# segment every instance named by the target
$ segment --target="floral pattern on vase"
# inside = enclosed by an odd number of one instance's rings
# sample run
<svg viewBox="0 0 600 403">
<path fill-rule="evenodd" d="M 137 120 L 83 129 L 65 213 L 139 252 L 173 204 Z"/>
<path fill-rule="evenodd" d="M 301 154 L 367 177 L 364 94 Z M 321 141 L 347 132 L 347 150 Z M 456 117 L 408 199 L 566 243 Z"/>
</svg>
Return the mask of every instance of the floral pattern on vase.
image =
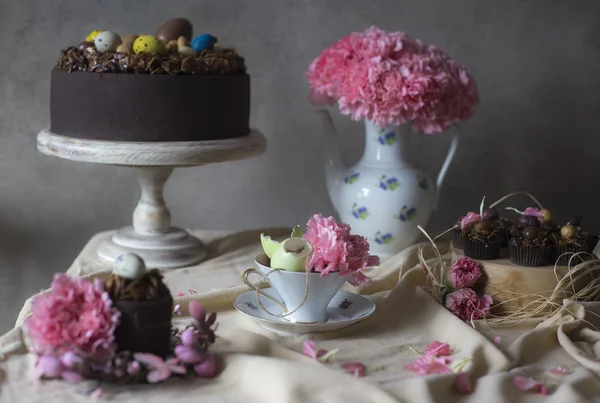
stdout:
<svg viewBox="0 0 600 403">
<path fill-rule="evenodd" d="M 436 181 L 431 180 L 430 176 L 410 165 L 408 158 L 413 151 L 410 146 L 411 129 L 410 125 L 382 128 L 371 122 L 365 122 L 365 148 L 362 158 L 352 168 L 343 165 L 335 139 L 336 133 L 328 114 L 322 113 L 323 122 L 329 133 L 327 145 L 331 147 L 326 155 L 326 177 L 328 193 L 341 221 L 350 224 L 354 232 L 369 239 L 372 253 L 384 260 L 398 253 L 415 242 L 421 234 L 417 226 L 426 227 L 436 203 L 437 184 L 441 181 L 453 156 L 457 144 L 455 136 L 444 166 Z M 393 145 L 382 145 L 377 139 L 380 134 L 395 132 L 397 140 Z M 367 219 L 360 219 L 360 213 L 368 212 Z"/>
<path fill-rule="evenodd" d="M 397 136 L 395 132 L 391 131 L 384 134 L 385 130 L 385 129 L 381 128 L 379 132 L 379 137 L 378 135 L 377 140 L 381 145 L 386 146 L 392 146 L 397 140 Z"/>
<path fill-rule="evenodd" d="M 417 212 L 415 207 L 409 207 L 405 205 L 404 204 L 399 214 L 395 215 L 394 214 L 394 218 L 404 222 L 408 221 L 412 221 L 416 216 Z"/>
<path fill-rule="evenodd" d="M 384 190 L 388 190 L 393 191 L 397 189 L 400 185 L 400 184 L 397 178 L 393 177 L 387 177 L 387 175 L 381 175 L 380 180 L 379 187 Z"/>
<path fill-rule="evenodd" d="M 352 215 L 357 219 L 364 220 L 368 219 L 367 218 L 370 214 L 368 211 L 366 206 L 361 206 L 359 207 L 357 203 L 354 203 L 352 207 Z"/>
<path fill-rule="evenodd" d="M 349 175 L 345 177 L 344 182 L 346 184 L 350 184 L 350 185 L 358 181 L 360 176 L 360 173 L 356 172 L 354 172 Z"/>
<path fill-rule="evenodd" d="M 377 231 L 375 235 L 374 239 L 376 243 L 382 245 L 386 245 L 390 244 L 393 240 L 394 238 L 391 233 L 382 233 L 381 231 Z"/>
</svg>

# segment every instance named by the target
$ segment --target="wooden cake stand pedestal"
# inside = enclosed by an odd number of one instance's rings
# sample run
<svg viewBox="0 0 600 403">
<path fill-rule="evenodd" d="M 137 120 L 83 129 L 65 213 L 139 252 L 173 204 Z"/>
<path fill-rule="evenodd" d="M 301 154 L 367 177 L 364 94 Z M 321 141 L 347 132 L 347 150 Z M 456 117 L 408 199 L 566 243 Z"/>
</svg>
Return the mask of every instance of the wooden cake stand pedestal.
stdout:
<svg viewBox="0 0 600 403">
<path fill-rule="evenodd" d="M 182 229 L 171 226 L 171 217 L 163 196 L 163 190 L 166 182 L 176 167 L 184 167 L 197 166 L 220 162 L 244 159 L 260 155 L 266 151 L 266 139 L 259 131 L 253 131 L 245 137 L 221 140 L 190 142 L 123 142 L 77 139 L 58 135 L 46 130 L 38 134 L 38 150 L 44 154 L 74 161 L 132 167 L 141 189 L 141 197 L 133 213 L 133 225 L 122 229 L 99 246 L 97 253 L 101 259 L 111 262 L 124 253 L 135 253 L 142 257 L 148 266 L 154 268 L 175 268 L 193 265 L 205 259 L 206 251 L 201 241 Z"/>
<path fill-rule="evenodd" d="M 477 260 L 482 264 L 484 272 L 483 284 L 485 284 L 483 292 L 492 296 L 494 301 L 492 312 L 498 315 L 505 315 L 517 312 L 529 312 L 543 306 L 540 316 L 550 311 L 552 307 L 543 301 L 540 297 L 550 298 L 562 278 L 568 275 L 569 268 L 565 266 L 557 266 L 556 272 L 554 266 L 532 267 L 517 266 L 509 260 L 508 250 L 502 249 L 499 259 L 491 260 Z M 574 284 L 558 289 L 551 302 L 561 305 L 563 300 L 572 296 L 583 288 L 592 280 L 592 275 L 579 278 Z M 462 250 L 452 248 L 452 261 L 454 262 L 459 255 L 463 255 Z"/>
</svg>

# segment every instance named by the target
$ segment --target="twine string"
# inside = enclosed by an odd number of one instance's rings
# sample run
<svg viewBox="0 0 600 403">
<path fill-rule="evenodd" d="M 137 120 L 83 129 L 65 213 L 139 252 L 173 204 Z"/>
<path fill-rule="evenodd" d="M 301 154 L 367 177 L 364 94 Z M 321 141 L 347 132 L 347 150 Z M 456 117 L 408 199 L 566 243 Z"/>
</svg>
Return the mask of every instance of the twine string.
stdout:
<svg viewBox="0 0 600 403">
<path fill-rule="evenodd" d="M 284 318 L 298 311 L 305 304 L 308 297 L 309 283 L 309 272 L 305 270 L 305 284 L 304 297 L 298 307 L 293 310 L 288 312 L 288 310 L 286 306 L 270 296 L 262 292 L 260 288 L 261 284 L 274 272 L 286 271 L 282 269 L 271 269 L 269 272 L 263 275 L 256 286 L 256 295 L 257 301 L 259 305 L 264 311 L 273 316 L 281 318 Z M 262 302 L 260 296 L 263 294 L 270 299 L 276 302 L 283 310 L 283 314 L 276 314 L 270 311 L 266 308 Z"/>
</svg>

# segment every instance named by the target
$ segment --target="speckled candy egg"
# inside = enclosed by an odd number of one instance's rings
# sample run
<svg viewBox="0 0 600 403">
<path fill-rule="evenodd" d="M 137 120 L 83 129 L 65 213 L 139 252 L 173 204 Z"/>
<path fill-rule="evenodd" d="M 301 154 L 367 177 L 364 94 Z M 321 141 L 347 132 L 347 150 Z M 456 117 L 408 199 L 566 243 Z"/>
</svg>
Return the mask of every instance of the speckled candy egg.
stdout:
<svg viewBox="0 0 600 403">
<path fill-rule="evenodd" d="M 157 53 L 162 54 L 166 53 L 166 49 L 165 45 L 162 41 L 155 37 L 150 35 L 142 35 L 135 40 L 133 44 L 133 50 L 135 54 L 146 53 Z"/>
<path fill-rule="evenodd" d="M 85 39 L 86 42 L 94 42 L 95 37 L 100 33 L 105 31 L 103 30 L 94 30 L 87 35 Z"/>
<path fill-rule="evenodd" d="M 114 52 L 122 42 L 119 35 L 111 31 L 105 31 L 98 33 L 94 39 L 94 44 L 97 51 L 101 52 L 105 52 L 110 51 Z"/>
<path fill-rule="evenodd" d="M 115 267 L 113 273 L 123 278 L 129 279 L 133 280 L 138 278 L 145 274 L 146 270 L 146 266 L 144 261 L 137 255 L 130 253 L 119 256 L 115 262 Z"/>
</svg>

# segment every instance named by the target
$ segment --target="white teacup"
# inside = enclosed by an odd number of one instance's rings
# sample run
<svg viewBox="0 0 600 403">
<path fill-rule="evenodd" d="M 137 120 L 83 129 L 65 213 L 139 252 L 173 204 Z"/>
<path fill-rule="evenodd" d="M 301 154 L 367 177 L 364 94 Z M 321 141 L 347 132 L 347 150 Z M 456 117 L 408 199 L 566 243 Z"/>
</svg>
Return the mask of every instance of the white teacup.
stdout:
<svg viewBox="0 0 600 403">
<path fill-rule="evenodd" d="M 315 323 L 328 321 L 327 306 L 345 282 L 346 278 L 338 273 L 330 273 L 327 277 L 323 277 L 318 273 L 294 272 L 281 270 L 275 271 L 268 266 L 270 260 L 263 252 L 254 259 L 259 269 L 252 268 L 245 271 L 242 276 L 245 284 L 255 290 L 261 284 L 253 284 L 248 279 L 249 275 L 255 273 L 262 278 L 268 274 L 267 278 L 281 299 L 277 302 L 285 308 L 285 313 L 282 317 L 287 320 L 297 323 Z M 262 298 L 271 298 L 260 291 Z"/>
</svg>

